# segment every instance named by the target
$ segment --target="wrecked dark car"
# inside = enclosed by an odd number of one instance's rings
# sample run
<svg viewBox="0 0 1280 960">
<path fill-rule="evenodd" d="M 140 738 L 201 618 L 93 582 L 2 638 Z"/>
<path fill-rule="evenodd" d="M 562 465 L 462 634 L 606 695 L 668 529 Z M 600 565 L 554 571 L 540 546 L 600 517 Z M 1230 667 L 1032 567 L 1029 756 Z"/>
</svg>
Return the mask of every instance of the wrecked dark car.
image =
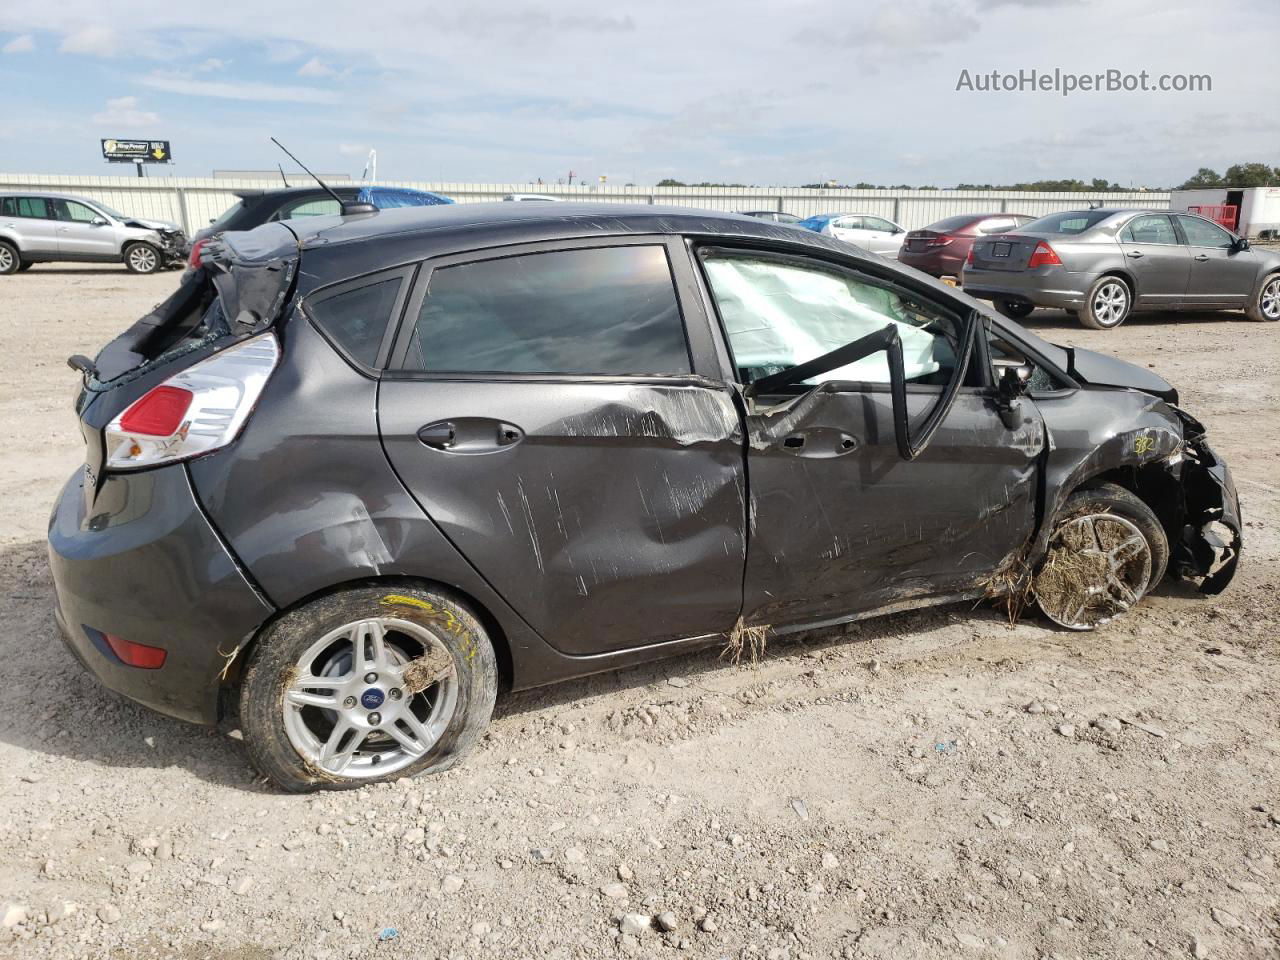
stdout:
<svg viewBox="0 0 1280 960">
<path fill-rule="evenodd" d="M 170 716 L 208 724 L 237 709 L 248 754 L 261 773 L 288 790 L 340 787 L 448 768 L 487 726 L 498 688 L 521 689 L 721 644 L 731 647 L 898 610 L 988 596 L 1035 602 L 1057 624 L 1088 630 L 1128 611 L 1167 574 L 1196 579 L 1207 594 L 1225 588 L 1240 556 L 1240 513 L 1230 474 L 1168 383 L 1147 370 L 1088 351 L 1053 346 L 946 285 L 830 238 L 746 217 L 673 209 L 568 203 L 463 205 L 278 222 L 211 242 L 173 296 L 91 360 L 72 358 L 85 380 L 77 402 L 87 459 L 58 499 L 48 533 L 59 623 L 74 654 L 108 687 Z"/>
</svg>

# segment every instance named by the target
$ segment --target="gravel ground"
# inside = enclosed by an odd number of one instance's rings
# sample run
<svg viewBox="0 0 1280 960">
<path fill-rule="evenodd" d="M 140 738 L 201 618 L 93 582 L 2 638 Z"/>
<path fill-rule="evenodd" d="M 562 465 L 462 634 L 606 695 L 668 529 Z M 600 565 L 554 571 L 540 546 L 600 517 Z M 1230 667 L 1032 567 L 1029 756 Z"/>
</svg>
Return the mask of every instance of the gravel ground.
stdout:
<svg viewBox="0 0 1280 960">
<path fill-rule="evenodd" d="M 995 610 L 963 606 L 896 616 L 772 646 L 760 667 L 732 667 L 709 653 L 500 699 L 491 732 L 464 766 L 438 778 L 315 796 L 282 796 L 255 780 L 235 731 L 188 727 L 117 699 L 84 674 L 56 638 L 42 534 L 53 497 L 80 460 L 66 355 L 92 352 L 169 291 L 176 276 L 134 277 L 120 270 L 38 268 L 0 281 L 0 413 L 14 430 L 9 454 L 0 461 L 0 572 L 6 630 L 0 647 L 0 955 L 18 957 L 338 958 L 596 958 L 616 955 L 767 958 L 890 957 L 1273 957 L 1280 953 L 1280 733 L 1277 578 L 1280 519 L 1280 326 L 1253 325 L 1237 315 L 1137 318 L 1113 333 L 1089 332 L 1048 311 L 1028 321 L 1043 335 L 1148 363 L 1172 380 L 1236 471 L 1248 524 L 1242 569 L 1226 595 L 1210 599 L 1167 583 L 1130 618 L 1093 635 L 1054 631 L 1033 620 L 1011 628 Z"/>
</svg>

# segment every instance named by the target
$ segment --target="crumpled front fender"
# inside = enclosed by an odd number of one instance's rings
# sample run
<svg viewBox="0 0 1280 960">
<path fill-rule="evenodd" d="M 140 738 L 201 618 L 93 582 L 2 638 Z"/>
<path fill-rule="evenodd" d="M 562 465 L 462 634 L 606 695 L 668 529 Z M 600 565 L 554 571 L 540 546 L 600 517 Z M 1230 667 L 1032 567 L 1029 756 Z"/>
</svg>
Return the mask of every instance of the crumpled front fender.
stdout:
<svg viewBox="0 0 1280 960">
<path fill-rule="evenodd" d="M 1202 425 L 1192 417 L 1178 410 L 1186 425 L 1186 444 L 1180 479 L 1184 496 L 1184 523 L 1181 541 L 1175 545 L 1172 559 L 1176 572 L 1185 577 L 1202 577 L 1200 592 L 1210 595 L 1221 593 L 1231 581 L 1237 568 L 1242 548 L 1242 528 L 1239 498 L 1229 469 L 1206 442 Z"/>
</svg>

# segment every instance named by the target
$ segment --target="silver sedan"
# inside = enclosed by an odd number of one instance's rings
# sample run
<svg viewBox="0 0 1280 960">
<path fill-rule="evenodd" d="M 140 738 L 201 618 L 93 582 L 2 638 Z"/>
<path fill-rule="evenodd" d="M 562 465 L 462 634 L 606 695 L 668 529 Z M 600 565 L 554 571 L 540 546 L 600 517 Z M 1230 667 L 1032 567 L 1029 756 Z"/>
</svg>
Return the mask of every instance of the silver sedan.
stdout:
<svg viewBox="0 0 1280 960">
<path fill-rule="evenodd" d="M 1280 254 L 1252 248 L 1248 241 L 1197 215 L 1140 210 L 1092 209 L 1055 214 L 1033 221 L 1014 233 L 982 237 L 974 242 L 961 278 L 966 293 L 992 302 L 1001 313 L 1014 319 L 1025 317 L 1037 306 L 1064 308 L 1090 329 L 1109 329 L 1120 325 L 1133 311 L 1244 309 L 1252 320 L 1280 321 Z"/>
</svg>

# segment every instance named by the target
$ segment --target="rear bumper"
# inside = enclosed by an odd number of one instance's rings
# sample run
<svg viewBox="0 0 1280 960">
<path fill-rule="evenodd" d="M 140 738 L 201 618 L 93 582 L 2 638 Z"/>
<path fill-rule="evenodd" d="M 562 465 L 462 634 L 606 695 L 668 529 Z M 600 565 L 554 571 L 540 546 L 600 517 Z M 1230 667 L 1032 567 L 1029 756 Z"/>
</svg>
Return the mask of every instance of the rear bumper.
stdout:
<svg viewBox="0 0 1280 960">
<path fill-rule="evenodd" d="M 904 248 L 899 253 L 898 258 L 899 262 L 935 277 L 940 277 L 945 275 L 960 276 L 964 266 L 964 254 L 948 254 L 941 252 L 912 252 Z"/>
<path fill-rule="evenodd" d="M 1016 302 L 1026 302 L 1042 307 L 1077 310 L 1083 307 L 1092 276 L 1085 274 L 1072 274 L 1057 265 L 1024 272 L 985 270 L 966 267 L 962 279 L 962 286 L 967 294 L 976 298 L 988 300 L 1006 299 Z"/>
<path fill-rule="evenodd" d="M 226 660 L 274 612 L 245 578 L 197 505 L 184 465 L 175 465 L 137 473 L 108 475 L 91 508 L 86 510 L 82 474 L 74 475 L 61 493 L 50 521 L 48 540 L 57 618 L 65 640 L 81 663 L 109 689 L 164 714 L 196 723 L 216 723 L 219 676 Z M 104 642 L 103 633 L 168 651 L 162 668 L 142 669 L 124 664 Z"/>
</svg>

